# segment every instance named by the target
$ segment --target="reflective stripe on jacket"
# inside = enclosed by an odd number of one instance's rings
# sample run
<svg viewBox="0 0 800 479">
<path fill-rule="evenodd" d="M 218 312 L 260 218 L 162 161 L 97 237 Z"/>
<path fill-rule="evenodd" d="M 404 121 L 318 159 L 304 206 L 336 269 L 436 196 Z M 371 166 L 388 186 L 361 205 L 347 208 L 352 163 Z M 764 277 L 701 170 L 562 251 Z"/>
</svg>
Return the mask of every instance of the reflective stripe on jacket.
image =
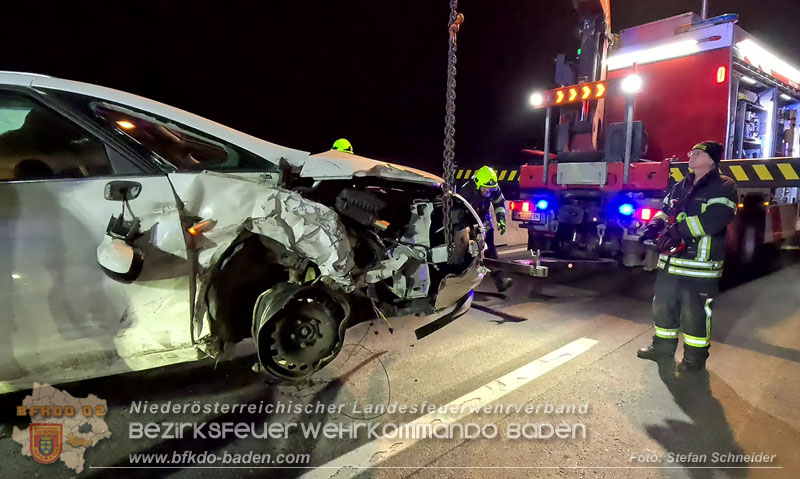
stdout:
<svg viewBox="0 0 800 479">
<path fill-rule="evenodd" d="M 725 254 L 725 240 L 727 225 L 732 221 L 737 209 L 738 194 L 733 180 L 713 170 L 702 178 L 695 185 L 693 172 L 689 174 L 681 181 L 674 185 L 664 200 L 664 207 L 656 216 L 665 219 L 685 213 L 685 218 L 679 222 L 679 232 L 687 247 L 675 256 L 660 255 L 658 267 L 672 274 L 698 278 L 720 278 Z"/>
</svg>

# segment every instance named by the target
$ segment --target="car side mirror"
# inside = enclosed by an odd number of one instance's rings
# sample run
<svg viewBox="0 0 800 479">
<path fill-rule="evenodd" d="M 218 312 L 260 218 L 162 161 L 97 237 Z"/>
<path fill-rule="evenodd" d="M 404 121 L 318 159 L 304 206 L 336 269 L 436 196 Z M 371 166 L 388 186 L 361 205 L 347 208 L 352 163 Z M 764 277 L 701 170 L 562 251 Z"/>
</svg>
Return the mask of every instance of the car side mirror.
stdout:
<svg viewBox="0 0 800 479">
<path fill-rule="evenodd" d="M 142 186 L 140 183 L 134 181 L 117 180 L 109 182 L 105 185 L 104 196 L 106 200 L 115 201 L 119 201 L 132 200 L 137 198 L 141 192 Z"/>
<path fill-rule="evenodd" d="M 143 255 L 139 249 L 126 243 L 124 240 L 104 236 L 103 242 L 97 247 L 96 254 L 97 262 L 108 275 L 113 279 L 125 282 L 131 282 L 136 280 L 141 272 L 143 263 Z"/>
</svg>

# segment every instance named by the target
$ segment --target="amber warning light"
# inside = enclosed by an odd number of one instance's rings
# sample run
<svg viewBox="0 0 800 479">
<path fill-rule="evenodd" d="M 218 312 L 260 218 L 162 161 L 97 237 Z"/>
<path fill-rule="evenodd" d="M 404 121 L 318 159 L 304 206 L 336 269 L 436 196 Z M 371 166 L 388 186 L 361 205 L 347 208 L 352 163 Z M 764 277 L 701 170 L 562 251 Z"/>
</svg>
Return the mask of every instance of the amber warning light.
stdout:
<svg viewBox="0 0 800 479">
<path fill-rule="evenodd" d="M 546 91 L 538 96 L 536 101 L 530 100 L 535 108 L 541 108 L 564 105 L 586 101 L 598 100 L 605 97 L 608 85 L 606 81 L 595 82 L 563 87 Z"/>
<path fill-rule="evenodd" d="M 187 229 L 190 235 L 197 236 L 206 231 L 211 229 L 216 223 L 212 220 L 206 220 L 195 224 Z"/>
</svg>

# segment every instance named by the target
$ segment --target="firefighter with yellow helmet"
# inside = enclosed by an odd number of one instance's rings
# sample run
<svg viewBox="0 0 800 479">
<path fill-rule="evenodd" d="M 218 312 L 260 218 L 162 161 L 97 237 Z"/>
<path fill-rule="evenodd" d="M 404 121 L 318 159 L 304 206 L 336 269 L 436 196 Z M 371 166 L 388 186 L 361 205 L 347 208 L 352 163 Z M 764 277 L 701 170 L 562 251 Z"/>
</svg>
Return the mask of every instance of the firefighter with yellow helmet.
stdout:
<svg viewBox="0 0 800 479">
<path fill-rule="evenodd" d="M 340 138 L 333 143 L 332 150 L 334 150 L 354 154 L 352 144 L 348 140 L 344 138 Z"/>
<path fill-rule="evenodd" d="M 494 231 L 491 211 L 493 207 L 497 223 L 497 227 L 502 236 L 506 230 L 506 222 L 505 199 L 499 187 L 496 171 L 487 166 L 483 166 L 475 172 L 474 176 L 457 190 L 475 210 L 483 220 L 486 231 L 485 241 L 487 248 L 485 256 L 491 259 L 498 259 L 494 238 Z M 514 282 L 509 278 L 504 276 L 501 270 L 492 271 L 492 276 L 498 291 L 502 292 L 508 289 Z"/>
</svg>

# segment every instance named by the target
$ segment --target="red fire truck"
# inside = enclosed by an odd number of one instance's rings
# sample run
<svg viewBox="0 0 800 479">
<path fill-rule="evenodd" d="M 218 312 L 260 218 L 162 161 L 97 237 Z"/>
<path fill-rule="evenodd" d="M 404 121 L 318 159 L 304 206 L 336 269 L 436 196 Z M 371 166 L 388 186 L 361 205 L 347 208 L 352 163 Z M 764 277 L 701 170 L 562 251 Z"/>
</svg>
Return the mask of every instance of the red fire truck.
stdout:
<svg viewBox="0 0 800 479">
<path fill-rule="evenodd" d="M 797 121 L 800 104 L 800 72 L 736 25 L 737 14 L 705 19 L 691 12 L 621 31 L 617 36 L 609 32 L 609 0 L 575 0 L 581 23 L 581 49 L 574 59 L 560 54 L 556 62 L 556 83 L 565 86 L 531 96 L 533 105 L 546 111 L 545 146 L 532 161 L 510 174 L 500 173 L 506 180 L 519 178 L 519 199 L 509 203 L 512 218 L 529 231 L 528 247 L 568 258 L 617 258 L 629 267 L 655 261 L 655 253 L 638 242 L 645 225 L 660 207 L 668 187 L 688 173 L 686 154 L 696 142 L 713 139 L 726 146 L 721 172 L 736 180 L 740 195 L 739 213 L 729 233 L 729 251 L 741 258 L 752 254 L 759 244 L 782 241 L 795 235 L 798 212 L 797 199 L 800 176 L 800 140 Z"/>
</svg>

